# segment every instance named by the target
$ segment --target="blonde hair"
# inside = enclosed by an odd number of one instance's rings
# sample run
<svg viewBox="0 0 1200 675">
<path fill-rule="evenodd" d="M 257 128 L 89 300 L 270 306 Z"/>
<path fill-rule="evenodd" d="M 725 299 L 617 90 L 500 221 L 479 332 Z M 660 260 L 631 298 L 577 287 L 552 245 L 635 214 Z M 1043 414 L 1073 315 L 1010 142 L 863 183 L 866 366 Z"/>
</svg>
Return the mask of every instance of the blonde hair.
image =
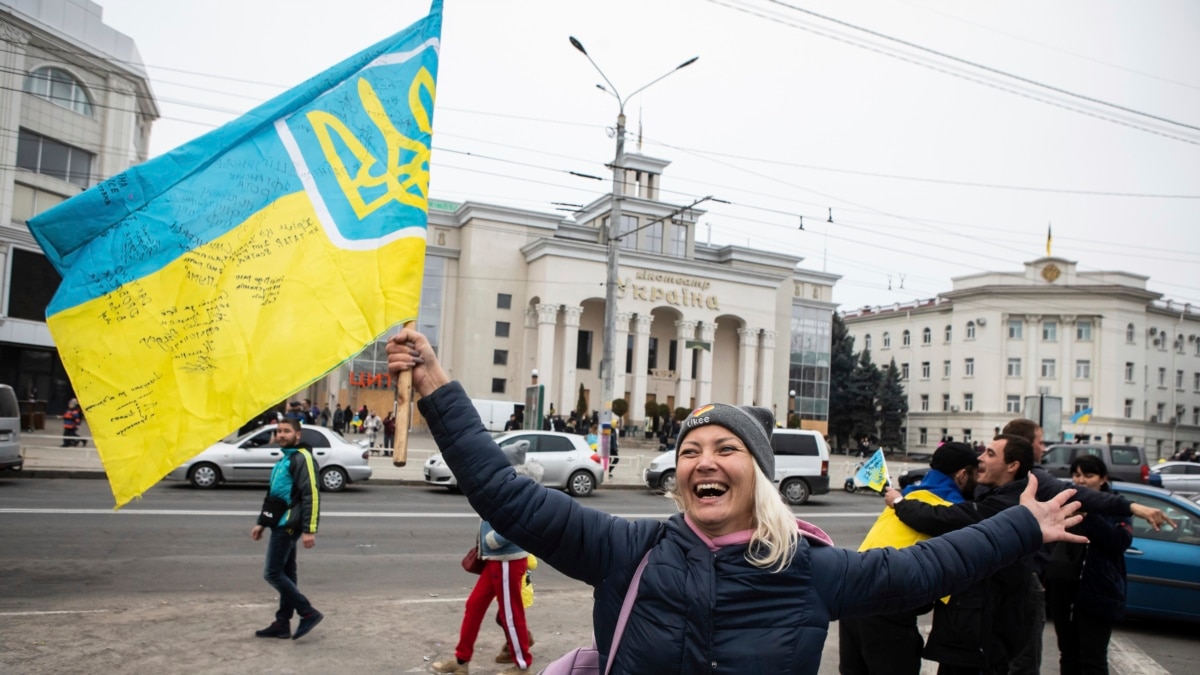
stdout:
<svg viewBox="0 0 1200 675">
<path fill-rule="evenodd" d="M 773 568 L 771 572 L 781 572 L 789 566 L 798 545 L 799 533 L 795 515 L 790 511 L 772 482 L 755 461 L 754 466 L 754 512 L 753 517 L 754 531 L 744 558 L 758 568 Z M 677 485 L 676 490 L 665 494 L 675 502 L 681 512 L 686 509 Z"/>
</svg>

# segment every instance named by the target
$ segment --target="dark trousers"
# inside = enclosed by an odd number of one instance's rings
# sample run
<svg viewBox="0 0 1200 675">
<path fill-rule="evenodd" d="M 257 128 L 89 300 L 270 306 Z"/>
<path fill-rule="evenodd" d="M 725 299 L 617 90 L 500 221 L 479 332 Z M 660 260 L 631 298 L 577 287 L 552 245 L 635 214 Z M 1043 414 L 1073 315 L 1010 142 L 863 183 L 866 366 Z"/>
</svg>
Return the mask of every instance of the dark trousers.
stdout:
<svg viewBox="0 0 1200 675">
<path fill-rule="evenodd" d="M 1050 613 L 1055 627 L 1060 655 L 1060 675 L 1108 674 L 1107 650 L 1114 622 L 1094 612 L 1074 611 L 1075 594 L 1054 592 L 1052 588 L 1048 595 L 1050 602 Z"/>
<path fill-rule="evenodd" d="M 1032 581 L 1028 586 L 1028 594 L 1025 601 L 1033 608 L 1033 620 L 1029 626 L 1029 630 L 1024 647 L 1010 660 L 1008 675 L 1039 675 L 1043 653 L 1043 635 L 1046 618 L 1046 593 L 1040 578 L 1034 573 Z"/>
<path fill-rule="evenodd" d="M 279 608 L 276 613 L 276 620 L 282 623 L 290 622 L 294 612 L 303 617 L 312 613 L 313 607 L 309 601 L 298 589 L 297 543 L 301 535 L 298 529 L 282 527 L 272 529 L 267 551 L 264 573 L 264 579 L 280 593 Z"/>
<path fill-rule="evenodd" d="M 839 621 L 839 672 L 843 675 L 918 675 L 921 669 L 922 659 L 923 639 L 917 626 L 917 615 L 909 613 L 902 613 L 843 620 Z"/>
<path fill-rule="evenodd" d="M 63 442 L 62 447 L 73 447 L 80 443 L 80 441 L 72 440 L 67 440 L 70 438 L 78 438 L 77 429 L 64 427 L 63 432 L 64 439 Z"/>
</svg>

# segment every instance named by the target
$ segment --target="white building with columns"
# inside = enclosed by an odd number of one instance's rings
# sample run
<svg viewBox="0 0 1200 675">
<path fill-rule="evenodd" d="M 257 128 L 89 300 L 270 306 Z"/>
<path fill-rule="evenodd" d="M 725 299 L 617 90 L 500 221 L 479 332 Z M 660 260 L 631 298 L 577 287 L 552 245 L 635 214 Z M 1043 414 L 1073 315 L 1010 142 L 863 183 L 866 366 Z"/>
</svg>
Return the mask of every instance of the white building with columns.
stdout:
<svg viewBox="0 0 1200 675">
<path fill-rule="evenodd" d="M 73 394 L 45 321 L 45 310 L 61 280 L 24 224 L 28 219 L 147 158 L 151 126 L 160 115 L 135 41 L 104 23 L 101 6 L 88 0 L 0 0 L 0 173 L 0 382 L 13 386 L 22 398 L 34 393 L 45 413 L 60 414 Z"/>
<path fill-rule="evenodd" d="M 623 424 L 644 429 L 646 401 L 688 408 L 710 401 L 773 407 L 781 424 L 789 412 L 798 412 L 805 427 L 826 429 L 833 286 L 839 276 L 798 267 L 801 257 L 735 246 L 713 246 L 696 240 L 698 209 L 685 210 L 660 200 L 659 183 L 668 161 L 628 153 L 622 216 L 616 338 L 616 393 L 630 403 Z M 471 397 L 521 402 L 535 369 L 547 403 L 564 416 L 576 408 L 581 385 L 590 410 L 601 410 L 599 369 L 604 321 L 606 248 L 598 238 L 611 210 L 612 194 L 606 194 L 580 209 L 573 217 L 473 202 L 459 204 L 431 201 L 425 278 L 419 327 L 430 336 L 451 376 L 462 381 Z M 345 368 L 333 387 L 339 402 L 389 408 L 385 380 L 374 377 L 386 369 L 381 350 L 368 349 Z"/>
<path fill-rule="evenodd" d="M 1075 261 L 1046 257 L 1026 263 L 1021 272 L 988 272 L 952 279 L 953 289 L 932 300 L 884 307 L 866 307 L 843 314 L 856 350 L 869 349 L 875 362 L 884 365 L 894 358 L 904 377 L 910 410 L 906 433 L 910 447 L 932 449 L 944 435 L 959 440 L 987 440 L 1009 420 L 1027 413 L 1026 399 L 1042 394 L 1062 399 L 1062 419 L 1044 420 L 1048 430 L 1061 429 L 1061 436 L 1048 433 L 1048 441 L 1084 438 L 1093 442 L 1131 443 L 1145 446 L 1151 461 L 1200 444 L 1200 308 L 1162 300 L 1161 294 L 1147 290 L 1147 277 L 1125 272 L 1079 272 Z M 1087 422 L 1071 423 L 1073 415 L 1089 408 L 1093 411 Z"/>
</svg>

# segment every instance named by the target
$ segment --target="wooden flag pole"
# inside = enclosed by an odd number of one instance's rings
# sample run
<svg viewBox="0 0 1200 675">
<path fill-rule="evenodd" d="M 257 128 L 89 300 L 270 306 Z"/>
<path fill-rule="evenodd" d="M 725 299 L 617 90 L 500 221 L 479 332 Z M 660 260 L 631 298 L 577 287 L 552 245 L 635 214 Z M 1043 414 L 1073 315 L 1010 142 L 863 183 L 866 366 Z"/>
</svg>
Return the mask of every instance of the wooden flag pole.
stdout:
<svg viewBox="0 0 1200 675">
<path fill-rule="evenodd" d="M 406 466 L 407 460 L 409 431 L 412 421 L 412 369 L 401 371 L 397 377 L 394 415 L 395 419 L 395 429 L 393 455 L 393 464 L 397 467 Z M 415 322 L 405 324 L 406 329 L 415 327 Z"/>
</svg>

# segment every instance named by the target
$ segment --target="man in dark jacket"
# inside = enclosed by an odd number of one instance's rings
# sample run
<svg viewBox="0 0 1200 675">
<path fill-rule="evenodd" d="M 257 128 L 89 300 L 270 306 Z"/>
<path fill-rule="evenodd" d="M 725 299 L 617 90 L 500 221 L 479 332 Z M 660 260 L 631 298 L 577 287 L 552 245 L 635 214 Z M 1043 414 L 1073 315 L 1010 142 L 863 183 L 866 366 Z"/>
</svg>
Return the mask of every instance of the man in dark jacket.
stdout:
<svg viewBox="0 0 1200 675">
<path fill-rule="evenodd" d="M 259 541 L 265 529 L 271 528 L 264 571 L 264 579 L 280 593 L 280 601 L 275 621 L 266 628 L 256 632 L 256 637 L 300 639 L 323 619 L 323 614 L 315 609 L 298 588 L 296 541 L 300 540 L 305 548 L 314 548 L 319 516 L 319 493 L 316 481 L 316 470 L 310 447 L 301 443 L 301 423 L 289 418 L 279 422 L 275 432 L 276 441 L 282 449 L 283 456 L 272 470 L 267 500 L 256 524 L 250 534 L 252 540 Z M 301 618 L 294 635 L 290 627 L 291 617 L 297 612 Z"/>
<path fill-rule="evenodd" d="M 1026 603 L 1012 600 L 1026 597 L 1033 567 L 1032 557 L 1024 557 L 964 592 L 952 595 L 948 602 L 935 602 L 933 626 L 924 650 L 924 658 L 940 662 L 939 675 L 962 673 L 1007 673 L 1009 660 L 1022 649 L 1032 615 Z M 889 489 L 884 497 L 901 521 L 920 532 L 936 536 L 972 525 L 1017 505 L 1028 482 L 1027 478 L 1034 459 L 1032 444 L 1019 436 L 999 435 L 988 444 L 979 461 L 978 483 L 989 488 L 982 498 L 950 506 L 934 506 L 904 497 Z"/>
</svg>

